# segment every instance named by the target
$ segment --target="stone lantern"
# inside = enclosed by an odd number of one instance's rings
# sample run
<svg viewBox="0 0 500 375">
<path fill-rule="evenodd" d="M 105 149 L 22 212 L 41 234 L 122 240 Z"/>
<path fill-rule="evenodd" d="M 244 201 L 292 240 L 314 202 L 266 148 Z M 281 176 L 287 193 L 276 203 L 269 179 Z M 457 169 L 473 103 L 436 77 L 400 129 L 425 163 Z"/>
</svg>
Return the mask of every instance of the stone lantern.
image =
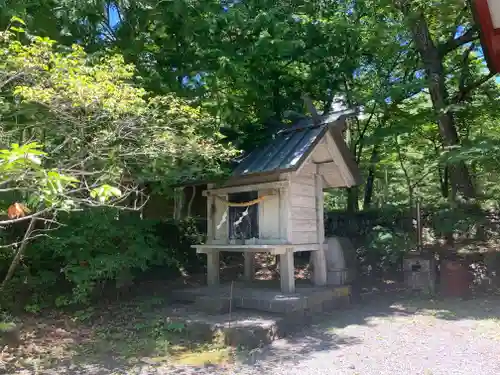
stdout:
<svg viewBox="0 0 500 375">
<path fill-rule="evenodd" d="M 416 207 L 416 212 L 417 216 L 415 221 L 417 234 L 417 249 L 409 252 L 403 261 L 403 267 L 405 278 L 405 283 L 407 287 L 414 291 L 418 291 L 427 294 L 435 294 L 436 276 L 436 260 L 433 252 L 427 251 L 423 248 L 421 210 L 419 201 L 417 198 Z"/>
<path fill-rule="evenodd" d="M 436 263 L 434 255 L 430 252 L 420 251 L 412 251 L 404 258 L 403 265 L 405 277 L 405 283 L 407 287 L 414 291 L 418 291 L 425 294 L 435 294 L 436 271 Z"/>
</svg>

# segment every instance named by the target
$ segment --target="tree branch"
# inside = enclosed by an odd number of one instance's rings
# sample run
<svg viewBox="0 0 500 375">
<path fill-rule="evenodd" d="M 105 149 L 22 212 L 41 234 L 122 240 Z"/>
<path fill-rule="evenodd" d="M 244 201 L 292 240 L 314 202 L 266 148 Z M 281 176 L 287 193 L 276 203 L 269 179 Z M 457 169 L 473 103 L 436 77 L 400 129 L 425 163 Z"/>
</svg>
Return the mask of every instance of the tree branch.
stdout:
<svg viewBox="0 0 500 375">
<path fill-rule="evenodd" d="M 333 104 L 334 96 L 332 92 L 327 99 L 324 106 L 323 111 L 323 115 L 327 115 L 331 110 L 331 108 Z"/>
<path fill-rule="evenodd" d="M 469 48 L 467 48 L 464 52 L 462 56 L 462 61 L 461 76 L 459 82 L 459 91 L 463 91 L 465 89 L 465 85 L 467 77 L 469 70 L 468 71 L 469 63 L 469 57 L 475 47 L 475 43 L 472 43 Z"/>
<path fill-rule="evenodd" d="M 367 130 L 369 125 L 371 122 L 374 116 L 376 107 L 377 107 L 377 103 L 375 102 L 373 105 L 372 109 L 370 112 L 369 118 L 366 121 L 362 130 L 358 132 L 360 133 L 355 143 L 355 146 L 353 147 L 357 147 L 361 142 L 362 141 Z M 359 118 L 356 117 L 356 118 L 359 124 Z"/>
<path fill-rule="evenodd" d="M 413 191 L 412 182 L 407 169 L 404 164 L 402 151 L 399 142 L 397 134 L 394 138 L 395 140 L 396 150 L 397 152 L 400 165 L 405 177 L 406 182 L 409 193 L 409 200 L 410 206 L 412 205 L 413 197 Z"/>
<path fill-rule="evenodd" d="M 308 94 L 304 94 L 303 93 L 302 98 L 308 110 L 311 114 L 312 116 L 314 121 L 317 121 L 319 116 L 319 115 L 311 99 Z"/>
<path fill-rule="evenodd" d="M 187 207 L 187 216 L 188 218 L 191 217 L 191 211 L 192 205 L 196 195 L 196 187 L 197 186 L 193 185 L 192 190 L 192 194 Z"/>
<path fill-rule="evenodd" d="M 0 286 L 0 290 L 3 290 L 6 285 L 12 277 L 23 255 L 27 245 L 29 241 L 30 236 L 35 227 L 36 217 L 32 216 L 30 223 L 26 231 L 23 239 L 21 244 L 12 261 L 5 277 L 1 285 Z"/>
<path fill-rule="evenodd" d="M 469 94 L 476 89 L 488 81 L 496 75 L 495 73 L 489 73 L 488 75 L 484 76 L 471 84 L 468 86 L 463 87 L 452 99 L 452 103 L 456 104 L 462 102 L 467 96 Z"/>
<path fill-rule="evenodd" d="M 49 212 L 52 209 L 45 209 L 34 214 L 14 219 L 0 221 L 0 225 L 5 225 L 12 224 L 31 219 L 36 219 L 44 221 L 46 219 L 38 217 L 45 213 Z"/>
<path fill-rule="evenodd" d="M 355 143 L 355 150 L 362 141 L 370 123 L 375 113 L 376 105 L 377 107 L 377 102 L 375 102 L 372 109 L 369 117 L 365 123 L 364 127 Z M 398 54 L 394 60 L 392 65 L 388 71 L 384 80 L 384 85 L 386 85 L 385 89 L 387 89 L 389 79 L 396 68 L 403 53 L 402 49 Z M 361 144 L 359 155 L 357 162 L 359 162 L 359 159 L 361 156 L 362 145 Z M 359 119 L 357 116 L 356 118 L 359 124 Z M 406 72 L 405 77 L 406 79 Z"/>
<path fill-rule="evenodd" d="M 477 40 L 479 37 L 476 26 L 474 26 L 467 30 L 464 34 L 457 38 L 452 37 L 447 41 L 438 46 L 439 53 L 441 57 L 445 56 L 445 55 L 454 50 L 464 45 L 473 41 Z"/>
<path fill-rule="evenodd" d="M 17 242 L 11 243 L 7 245 L 2 245 L 1 244 L 0 249 L 6 249 L 16 247 L 23 244 L 25 241 L 30 242 L 35 239 L 38 238 L 44 237 L 47 238 L 53 238 L 48 235 L 43 233 L 38 234 L 34 235 L 33 235 L 28 238 L 22 240 Z"/>
<path fill-rule="evenodd" d="M 10 77 L 4 81 L 0 84 L 0 90 L 7 85 L 15 80 L 20 78 L 24 76 L 25 74 L 24 72 L 20 72 Z"/>
</svg>

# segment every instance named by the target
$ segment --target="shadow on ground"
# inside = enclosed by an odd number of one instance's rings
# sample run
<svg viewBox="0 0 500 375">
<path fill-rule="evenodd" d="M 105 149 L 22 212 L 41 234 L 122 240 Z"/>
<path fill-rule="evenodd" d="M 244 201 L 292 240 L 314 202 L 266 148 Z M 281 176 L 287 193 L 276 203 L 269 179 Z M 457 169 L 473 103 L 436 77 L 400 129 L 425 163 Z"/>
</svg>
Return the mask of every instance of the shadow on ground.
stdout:
<svg viewBox="0 0 500 375">
<path fill-rule="evenodd" d="M 349 309 L 336 311 L 331 313 L 316 317 L 317 322 L 292 336 L 274 343 L 268 347 L 253 353 L 245 358 L 241 358 L 242 362 L 255 368 L 268 369 L 271 363 L 292 363 L 296 364 L 318 353 L 362 344 L 363 340 L 359 337 L 347 336 L 338 332 L 347 327 L 354 326 L 375 326 L 380 319 L 391 319 L 401 317 L 427 316 L 433 319 L 447 321 L 467 320 L 472 321 L 493 320 L 498 321 L 500 317 L 500 297 L 496 296 L 474 298 L 469 300 L 455 299 L 429 298 L 402 292 L 394 293 L 372 294 L 361 301 L 352 305 Z"/>
<path fill-rule="evenodd" d="M 54 317 L 41 323 L 39 319 L 32 322 L 33 326 L 25 331 L 26 344 L 23 348 L 22 356 L 16 351 L 11 352 L 17 362 L 3 373 L 16 374 L 32 374 L 37 366 L 54 369 L 37 372 L 43 374 L 77 375 L 81 374 L 100 375 L 141 373 L 139 368 L 165 366 L 175 346 L 182 349 L 184 345 L 195 345 L 189 350 L 201 352 L 205 348 L 203 340 L 197 341 L 174 332 L 165 325 L 165 315 L 161 309 L 167 302 L 163 299 L 149 299 L 143 302 L 118 306 L 104 312 L 100 311 L 90 323 L 83 324 L 68 321 L 67 317 Z M 423 315 L 431 317 L 437 321 L 482 320 L 496 320 L 500 318 L 500 296 L 478 297 L 471 300 L 426 298 L 401 292 L 369 294 L 349 308 L 315 316 L 313 324 L 296 333 L 269 346 L 252 352 L 237 351 L 235 358 L 240 365 L 250 365 L 256 370 L 275 364 L 287 362 L 294 364 L 323 352 L 329 352 L 362 344 L 363 338 L 343 334 L 342 329 L 355 325 L 369 327 L 377 324 L 377 319 L 386 319 Z M 181 370 L 174 373 L 182 374 Z"/>
<path fill-rule="evenodd" d="M 239 359 L 243 364 L 250 365 L 256 368 L 260 367 L 259 362 L 265 360 L 267 369 L 274 361 L 276 364 L 287 362 L 298 364 L 303 360 L 308 358 L 315 353 L 335 350 L 347 346 L 358 344 L 362 342 L 357 338 L 325 332 L 316 329 L 312 329 L 276 342 L 270 346 L 262 349 L 253 351 L 249 354 L 241 355 Z"/>
</svg>

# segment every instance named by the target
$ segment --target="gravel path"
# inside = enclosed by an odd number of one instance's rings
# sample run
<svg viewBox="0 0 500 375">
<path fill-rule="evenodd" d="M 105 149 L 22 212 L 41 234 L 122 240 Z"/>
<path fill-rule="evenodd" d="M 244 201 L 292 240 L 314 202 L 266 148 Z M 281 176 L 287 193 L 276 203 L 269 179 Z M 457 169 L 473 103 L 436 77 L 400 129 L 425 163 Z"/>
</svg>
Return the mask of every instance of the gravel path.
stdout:
<svg viewBox="0 0 500 375">
<path fill-rule="evenodd" d="M 224 369 L 208 367 L 202 369 L 154 367 L 150 366 L 109 370 L 91 366 L 79 371 L 58 369 L 57 374 L 78 374 L 107 375 L 116 374 L 139 375 L 165 374 L 188 375 L 222 374 L 233 375 L 299 375 L 421 375 L 471 375 L 500 375 L 500 299 L 482 300 L 434 302 L 426 301 L 380 301 L 345 311 L 336 312 L 322 323 L 306 329 L 301 333 L 287 339 L 274 342 L 271 346 L 255 353 L 241 363 Z"/>
<path fill-rule="evenodd" d="M 464 302 L 466 306 L 475 310 L 475 314 L 459 317 L 454 316 L 444 311 L 419 311 L 414 307 L 410 307 L 410 312 L 398 309 L 397 305 L 393 306 L 394 311 L 382 313 L 378 312 L 371 306 L 358 310 L 346 312 L 347 315 L 338 317 L 325 324 L 314 327 L 309 333 L 288 341 L 282 340 L 273 344 L 261 360 L 256 361 L 252 370 L 247 374 L 290 374 L 295 373 L 303 375 L 337 374 L 342 375 L 367 375 L 424 374 L 429 375 L 470 374 L 491 375 L 500 373 L 500 321 L 476 314 L 478 309 L 470 302 Z M 500 311 L 496 311 L 495 315 L 500 319 Z"/>
</svg>

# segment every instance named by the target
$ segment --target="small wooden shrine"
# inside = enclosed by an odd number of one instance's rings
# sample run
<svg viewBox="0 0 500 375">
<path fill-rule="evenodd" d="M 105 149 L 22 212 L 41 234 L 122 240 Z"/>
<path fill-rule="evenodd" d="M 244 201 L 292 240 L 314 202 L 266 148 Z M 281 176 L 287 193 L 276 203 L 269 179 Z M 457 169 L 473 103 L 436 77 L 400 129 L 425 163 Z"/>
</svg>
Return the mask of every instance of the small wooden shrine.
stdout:
<svg viewBox="0 0 500 375">
<path fill-rule="evenodd" d="M 265 146 L 253 151 L 243 158 L 228 180 L 219 185 L 209 184 L 207 190 L 203 192 L 207 199 L 207 239 L 205 244 L 195 245 L 197 252 L 207 254 L 207 276 L 209 285 L 219 284 L 219 253 L 223 251 L 230 252 L 243 252 L 245 259 L 245 278 L 252 279 L 254 274 L 254 255 L 260 251 L 279 256 L 281 291 L 287 293 L 295 293 L 294 266 L 294 252 L 312 251 L 313 283 L 318 286 L 327 285 L 327 275 L 325 255 L 324 211 L 323 189 L 350 187 L 361 183 L 361 178 L 357 165 L 343 137 L 346 120 L 354 111 L 340 111 L 328 115 L 303 118 L 290 127 L 282 129 Z"/>
</svg>

